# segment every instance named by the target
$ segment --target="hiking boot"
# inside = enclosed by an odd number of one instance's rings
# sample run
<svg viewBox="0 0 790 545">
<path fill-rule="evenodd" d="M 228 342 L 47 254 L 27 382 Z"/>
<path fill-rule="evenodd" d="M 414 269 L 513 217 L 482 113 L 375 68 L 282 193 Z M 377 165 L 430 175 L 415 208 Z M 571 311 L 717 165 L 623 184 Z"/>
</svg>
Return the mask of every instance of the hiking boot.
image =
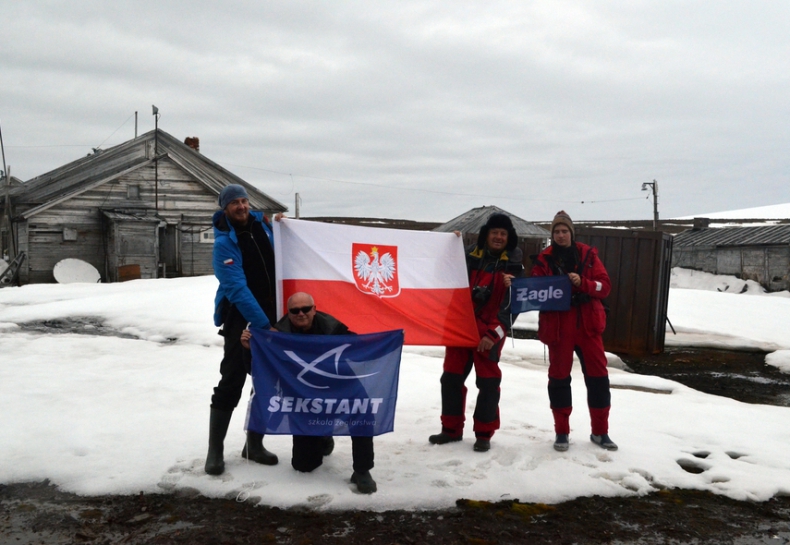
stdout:
<svg viewBox="0 0 790 545">
<path fill-rule="evenodd" d="M 225 466 L 223 457 L 224 451 L 224 441 L 233 411 L 225 411 L 212 408 L 210 412 L 209 446 L 205 464 L 205 470 L 208 475 L 221 475 L 224 471 Z"/>
<path fill-rule="evenodd" d="M 594 443 L 605 449 L 610 451 L 614 451 L 618 450 L 618 446 L 613 442 L 607 434 L 598 435 L 590 434 L 590 440 Z"/>
<path fill-rule="evenodd" d="M 490 450 L 490 440 L 485 438 L 478 438 L 473 446 L 473 450 L 477 452 L 486 452 Z"/>
<path fill-rule="evenodd" d="M 434 444 L 441 445 L 453 442 L 457 442 L 462 440 L 462 436 L 453 436 L 442 432 L 439 434 L 429 436 L 429 443 Z"/>
<path fill-rule="evenodd" d="M 367 494 L 371 494 L 377 491 L 377 486 L 369 471 L 360 472 L 354 471 L 351 477 L 351 482 L 357 485 L 357 489 L 360 493 Z"/>
<path fill-rule="evenodd" d="M 329 456 L 333 452 L 335 444 L 333 437 L 323 437 L 322 456 Z"/>
<path fill-rule="evenodd" d="M 556 434 L 555 441 L 552 447 L 557 451 L 563 452 L 569 449 L 569 434 Z"/>
<path fill-rule="evenodd" d="M 263 445 L 263 436 L 264 435 L 249 431 L 247 433 L 247 441 L 242 451 L 241 456 L 249 460 L 265 465 L 276 465 L 278 462 L 278 457 L 273 453 L 267 450 Z"/>
</svg>

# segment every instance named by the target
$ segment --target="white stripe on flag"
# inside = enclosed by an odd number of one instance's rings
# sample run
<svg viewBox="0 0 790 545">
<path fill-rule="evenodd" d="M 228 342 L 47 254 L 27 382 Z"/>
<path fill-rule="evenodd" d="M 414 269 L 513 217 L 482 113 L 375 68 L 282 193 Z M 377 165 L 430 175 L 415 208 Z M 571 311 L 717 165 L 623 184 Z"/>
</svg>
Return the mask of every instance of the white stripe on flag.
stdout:
<svg viewBox="0 0 790 545">
<path fill-rule="evenodd" d="M 288 247 L 288 255 L 283 257 L 281 279 L 334 280 L 354 282 L 352 261 L 352 243 L 397 246 L 399 250 L 398 258 L 400 287 L 407 289 L 426 289 L 468 287 L 468 278 L 463 255 L 463 241 L 453 233 L 444 233 L 364 227 L 288 219 L 275 223 L 276 248 Z M 316 267 L 316 255 L 323 262 L 322 266 Z"/>
</svg>

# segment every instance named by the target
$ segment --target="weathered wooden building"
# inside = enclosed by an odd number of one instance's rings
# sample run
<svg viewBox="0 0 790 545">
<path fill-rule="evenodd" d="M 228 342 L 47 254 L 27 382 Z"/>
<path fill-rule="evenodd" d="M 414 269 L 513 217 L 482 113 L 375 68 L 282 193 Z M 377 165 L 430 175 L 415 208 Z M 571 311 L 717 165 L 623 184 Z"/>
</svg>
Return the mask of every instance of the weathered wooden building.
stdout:
<svg viewBox="0 0 790 545">
<path fill-rule="evenodd" d="M 500 208 L 493 206 L 483 206 L 472 209 L 433 229 L 440 232 L 451 232 L 458 231 L 462 233 L 465 245 L 476 243 L 480 231 L 492 214 L 501 213 L 510 217 L 519 239 L 518 245 L 522 250 L 524 257 L 523 262 L 526 274 L 529 274 L 532 264 L 530 256 L 536 255 L 545 248 L 550 236 L 549 231 Z"/>
<path fill-rule="evenodd" d="M 213 244 L 212 215 L 217 209 L 218 193 L 228 184 L 240 184 L 247 188 L 252 208 L 271 214 L 288 210 L 285 206 L 199 153 L 196 139 L 188 139 L 193 146 L 188 146 L 162 130 L 154 130 L 117 146 L 99 151 L 21 184 L 10 186 L 11 218 L 11 239 L 3 232 L 3 252 L 16 254 L 25 251 L 26 258 L 19 271 L 19 284 L 53 282 L 53 266 L 63 258 L 77 258 L 92 264 L 102 275 L 102 281 L 114 281 L 130 277 L 150 278 L 212 274 L 211 256 Z M 3 199 L 0 208 L 5 215 L 5 203 Z"/>
<path fill-rule="evenodd" d="M 672 266 L 698 270 L 721 275 L 732 275 L 745 280 L 753 280 L 759 283 L 768 291 L 790 290 L 790 224 L 741 227 L 705 228 L 703 223 L 697 228 L 688 230 L 675 236 L 672 257 Z"/>
</svg>

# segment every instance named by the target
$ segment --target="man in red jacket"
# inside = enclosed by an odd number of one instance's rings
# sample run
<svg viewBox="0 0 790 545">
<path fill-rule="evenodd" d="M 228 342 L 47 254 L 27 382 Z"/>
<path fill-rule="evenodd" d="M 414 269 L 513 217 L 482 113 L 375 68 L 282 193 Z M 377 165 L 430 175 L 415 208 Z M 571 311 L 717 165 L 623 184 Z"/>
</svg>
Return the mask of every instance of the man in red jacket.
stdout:
<svg viewBox="0 0 790 545">
<path fill-rule="evenodd" d="M 565 452 L 569 446 L 569 418 L 572 410 L 571 373 L 574 352 L 578 355 L 585 380 L 592 432 L 590 440 L 607 450 L 617 450 L 617 445 L 608 437 L 608 419 L 610 408 L 610 388 L 602 335 L 606 325 L 606 314 L 601 300 L 609 295 L 611 287 L 609 275 L 598 257 L 596 249 L 576 241 L 573 223 L 566 211 L 559 211 L 552 221 L 552 244 L 540 254 L 532 270 L 532 276 L 567 275 L 572 283 L 572 303 L 569 311 L 540 311 L 538 337 L 549 348 L 548 392 L 554 419 L 556 436 L 554 449 Z"/>
<path fill-rule="evenodd" d="M 446 347 L 441 386 L 442 400 L 441 433 L 429 436 L 429 443 L 442 444 L 461 441 L 464 427 L 467 388 L 464 383 L 474 366 L 478 391 L 477 403 L 474 414 L 475 451 L 484 452 L 489 451 L 491 437 L 500 426 L 499 413 L 500 385 L 502 375 L 498 362 L 510 324 L 509 293 L 512 278 L 523 273 L 522 252 L 517 246 L 517 234 L 509 217 L 499 212 L 491 215 L 481 230 L 476 244 L 466 249 L 470 287 L 480 342 L 476 348 Z"/>
</svg>

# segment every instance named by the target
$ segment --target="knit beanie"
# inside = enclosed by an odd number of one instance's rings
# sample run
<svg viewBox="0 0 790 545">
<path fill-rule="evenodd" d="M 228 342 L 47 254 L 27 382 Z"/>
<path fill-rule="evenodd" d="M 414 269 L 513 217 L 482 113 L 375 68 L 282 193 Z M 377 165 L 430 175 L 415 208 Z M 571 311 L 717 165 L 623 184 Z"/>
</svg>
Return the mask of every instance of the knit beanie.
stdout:
<svg viewBox="0 0 790 545">
<path fill-rule="evenodd" d="M 552 222 L 551 227 L 551 233 L 553 237 L 555 227 L 560 224 L 567 226 L 571 233 L 572 239 L 575 239 L 575 232 L 573 222 L 568 214 L 564 210 L 560 210 L 555 216 Z"/>
<path fill-rule="evenodd" d="M 243 186 L 236 184 L 229 184 L 220 191 L 218 202 L 219 202 L 219 207 L 224 210 L 227 205 L 233 200 L 241 198 L 249 198 L 246 190 Z"/>
</svg>

